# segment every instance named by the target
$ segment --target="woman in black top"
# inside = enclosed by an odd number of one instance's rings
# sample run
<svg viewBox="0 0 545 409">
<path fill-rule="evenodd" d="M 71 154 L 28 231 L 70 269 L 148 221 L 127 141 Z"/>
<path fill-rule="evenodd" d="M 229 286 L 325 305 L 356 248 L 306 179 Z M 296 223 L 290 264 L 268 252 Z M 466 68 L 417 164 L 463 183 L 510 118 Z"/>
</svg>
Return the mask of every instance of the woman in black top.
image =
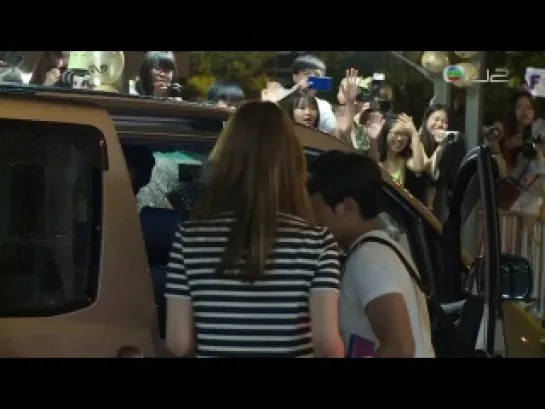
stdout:
<svg viewBox="0 0 545 409">
<path fill-rule="evenodd" d="M 409 191 L 431 210 L 440 221 L 444 220 L 448 213 L 448 200 L 449 192 L 455 178 L 457 170 L 465 152 L 465 147 L 462 139 L 450 144 L 445 137 L 445 132 L 449 126 L 448 110 L 446 106 L 439 104 L 432 104 L 425 112 L 423 117 L 420 134 L 420 138 L 428 160 L 427 167 L 429 172 L 417 176 L 408 181 L 406 186 Z"/>
</svg>

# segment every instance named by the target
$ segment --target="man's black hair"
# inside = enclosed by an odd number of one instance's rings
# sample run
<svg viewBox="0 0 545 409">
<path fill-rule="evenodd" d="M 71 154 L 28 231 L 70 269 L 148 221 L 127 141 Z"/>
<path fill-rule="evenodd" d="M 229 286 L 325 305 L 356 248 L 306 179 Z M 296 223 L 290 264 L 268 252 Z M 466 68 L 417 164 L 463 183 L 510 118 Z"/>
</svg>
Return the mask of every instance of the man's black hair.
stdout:
<svg viewBox="0 0 545 409">
<path fill-rule="evenodd" d="M 208 100 L 216 103 L 220 101 L 229 102 L 238 102 L 242 101 L 245 97 L 244 92 L 239 84 L 233 81 L 218 81 L 210 87 L 207 93 L 207 98 Z"/>
<path fill-rule="evenodd" d="M 323 60 L 313 55 L 307 54 L 308 55 L 303 55 L 296 58 L 292 64 L 292 74 L 298 74 L 307 70 L 320 70 L 324 75 L 326 71 L 326 66 Z"/>
<path fill-rule="evenodd" d="M 365 155 L 354 153 L 347 153 L 339 151 L 330 151 L 321 155 L 309 165 L 310 177 L 308 185 L 309 194 L 320 193 L 326 203 L 332 208 L 349 196 L 357 202 L 361 216 L 365 220 L 371 220 L 378 216 L 383 210 L 383 196 L 381 171 L 377 163 Z"/>
</svg>

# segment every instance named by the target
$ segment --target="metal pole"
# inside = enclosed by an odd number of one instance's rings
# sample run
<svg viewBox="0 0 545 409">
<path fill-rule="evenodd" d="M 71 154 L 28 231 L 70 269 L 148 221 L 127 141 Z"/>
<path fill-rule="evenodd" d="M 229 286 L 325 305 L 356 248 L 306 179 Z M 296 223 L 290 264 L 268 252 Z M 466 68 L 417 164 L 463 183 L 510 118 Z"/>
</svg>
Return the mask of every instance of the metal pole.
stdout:
<svg viewBox="0 0 545 409">
<path fill-rule="evenodd" d="M 465 135 L 466 144 L 468 150 L 480 145 L 480 130 L 482 125 L 483 103 L 483 83 L 473 83 L 466 91 L 465 116 L 466 114 Z M 479 78 L 486 76 L 486 57 L 485 52 L 480 52 L 475 56 L 469 62 L 478 68 L 479 74 Z"/>
<path fill-rule="evenodd" d="M 444 80 L 442 72 L 438 74 L 433 74 L 432 79 L 434 87 L 434 102 L 440 104 L 450 107 L 451 103 L 451 89 L 452 85 Z M 449 51 L 444 51 L 448 55 Z"/>
<path fill-rule="evenodd" d="M 480 132 L 482 126 L 483 102 L 483 85 L 480 83 L 474 83 L 466 90 L 465 113 L 465 137 L 466 149 L 469 150 L 479 145 L 481 141 Z M 466 220 L 463 231 L 463 247 L 474 256 L 479 254 L 478 225 L 482 224 L 478 222 L 477 211 L 477 205 Z M 478 52 L 469 62 L 478 67 L 479 78 L 486 77 L 486 56 L 485 52 Z"/>
</svg>

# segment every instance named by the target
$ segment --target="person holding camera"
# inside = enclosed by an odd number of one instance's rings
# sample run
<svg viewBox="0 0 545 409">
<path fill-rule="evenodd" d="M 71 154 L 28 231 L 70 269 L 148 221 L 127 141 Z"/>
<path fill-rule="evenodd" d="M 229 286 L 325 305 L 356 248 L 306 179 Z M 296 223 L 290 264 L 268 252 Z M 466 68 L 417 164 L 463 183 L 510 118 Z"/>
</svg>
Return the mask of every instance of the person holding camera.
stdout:
<svg viewBox="0 0 545 409">
<path fill-rule="evenodd" d="M 542 212 L 543 197 L 545 193 L 544 185 L 541 177 L 545 172 L 545 157 L 541 151 L 543 142 L 540 127 L 534 125 L 539 124 L 541 120 L 534 122 L 535 113 L 533 103 L 533 97 L 529 92 L 522 90 L 513 94 L 508 105 L 507 113 L 502 121 L 497 121 L 485 134 L 485 140 L 496 160 L 502 180 L 499 186 L 499 197 L 500 207 L 504 210 L 515 210 L 533 213 Z M 520 205 L 524 204 L 524 209 L 517 205 L 518 201 Z M 524 196 L 524 200 L 519 200 L 520 196 Z"/>
<path fill-rule="evenodd" d="M 514 93 L 511 97 L 508 104 L 508 108 L 503 120 L 495 122 L 493 126 L 497 131 L 496 135 L 492 134 L 487 141 L 488 144 L 495 153 L 502 177 L 509 175 L 516 168 L 518 160 L 523 152 L 524 143 L 528 142 L 527 146 L 532 145 L 532 126 L 535 116 L 534 104 L 532 95 L 527 91 L 522 90 Z M 538 150 L 541 158 L 543 157 Z"/>
<path fill-rule="evenodd" d="M 465 153 L 465 146 L 456 131 L 449 131 L 449 121 L 448 108 L 442 104 L 432 103 L 426 110 L 423 116 L 420 137 L 426 160 L 425 172 L 419 174 L 407 185 L 407 189 L 427 207 L 441 221 L 445 219 L 448 213 L 448 200 L 458 167 Z"/>
<path fill-rule="evenodd" d="M 362 78 L 357 76 L 356 80 L 355 97 L 352 101 L 347 101 L 345 89 L 348 77 L 341 81 L 337 96 L 338 100 L 342 107 L 338 111 L 337 117 L 338 129 L 344 129 L 348 136 L 344 138 L 350 144 L 358 150 L 366 153 L 369 152 L 370 146 L 369 136 L 366 134 L 369 130 L 371 109 L 386 113 L 392 112 L 392 88 L 380 82 L 373 84 L 373 77 Z M 350 112 L 354 113 L 350 118 L 350 123 L 345 124 L 345 119 Z M 376 129 L 372 125 L 371 130 Z M 377 137 L 373 135 L 372 139 Z"/>
</svg>

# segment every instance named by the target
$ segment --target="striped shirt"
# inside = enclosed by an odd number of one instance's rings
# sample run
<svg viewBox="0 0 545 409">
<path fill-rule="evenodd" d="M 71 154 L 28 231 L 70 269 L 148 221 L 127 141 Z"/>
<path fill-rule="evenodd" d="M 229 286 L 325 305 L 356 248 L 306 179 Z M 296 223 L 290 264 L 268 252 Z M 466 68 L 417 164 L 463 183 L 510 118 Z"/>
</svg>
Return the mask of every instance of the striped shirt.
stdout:
<svg viewBox="0 0 545 409">
<path fill-rule="evenodd" d="M 166 298 L 182 297 L 191 299 L 195 325 L 197 357 L 313 357 L 313 352 L 309 308 L 310 291 L 320 290 L 339 291 L 339 254 L 333 237 L 324 227 L 315 227 L 297 217 L 280 214 L 276 240 L 267 261 L 263 278 L 253 283 L 217 274 L 216 270 L 225 249 L 234 219 L 232 213 L 223 213 L 213 220 L 201 221 L 187 221 L 181 224 L 175 235 L 167 273 Z"/>
</svg>

